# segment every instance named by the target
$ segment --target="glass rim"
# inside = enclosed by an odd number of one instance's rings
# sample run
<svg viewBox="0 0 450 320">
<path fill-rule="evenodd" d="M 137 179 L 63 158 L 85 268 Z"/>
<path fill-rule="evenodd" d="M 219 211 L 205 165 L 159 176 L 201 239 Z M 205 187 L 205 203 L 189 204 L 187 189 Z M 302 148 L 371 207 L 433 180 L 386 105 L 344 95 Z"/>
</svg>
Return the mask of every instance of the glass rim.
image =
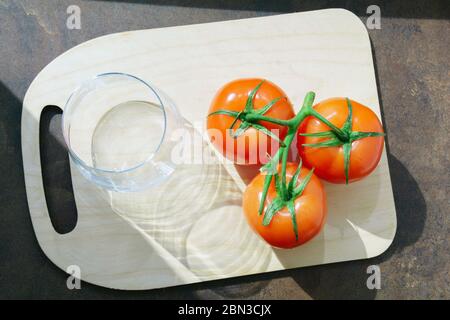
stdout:
<svg viewBox="0 0 450 320">
<path fill-rule="evenodd" d="M 89 79 L 84 81 L 73 90 L 70 95 L 64 106 L 61 119 L 61 125 L 65 142 L 70 156 L 82 166 L 98 172 L 111 173 L 126 173 L 137 169 L 151 161 L 160 149 L 166 135 L 167 127 L 167 116 L 164 103 L 154 88 L 148 83 L 140 78 L 130 74 L 122 72 L 107 72 L 96 75 Z M 66 108 L 72 99 L 74 94 L 82 88 L 88 83 L 107 76 L 123 76 L 139 82 L 145 85 L 157 98 L 160 104 L 163 115 L 164 122 L 162 135 L 157 147 L 150 154 L 145 160 L 132 167 L 116 170 L 97 168 L 89 165 L 77 155 L 70 145 L 70 137 L 66 133 L 64 121 Z M 68 132 L 70 132 L 70 128 L 68 128 Z"/>
</svg>

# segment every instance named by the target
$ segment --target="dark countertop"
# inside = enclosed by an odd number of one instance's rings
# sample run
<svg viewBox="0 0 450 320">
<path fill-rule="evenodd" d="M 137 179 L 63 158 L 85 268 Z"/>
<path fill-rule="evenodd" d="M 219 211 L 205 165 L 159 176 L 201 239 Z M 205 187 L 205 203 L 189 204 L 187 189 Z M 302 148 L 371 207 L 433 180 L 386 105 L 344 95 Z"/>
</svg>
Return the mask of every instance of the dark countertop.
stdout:
<svg viewBox="0 0 450 320">
<path fill-rule="evenodd" d="M 160 1 L 114 1 L 18 1 L 0 0 L 0 267 L 0 298 L 213 298 L 300 299 L 342 298 L 383 299 L 450 298 L 450 241 L 449 224 L 450 161 L 449 157 L 450 103 L 450 4 L 446 1 L 414 1 L 414 5 L 408 5 L 409 1 L 355 1 L 350 5 L 348 1 L 286 1 L 280 4 L 275 1 Z M 367 18 L 366 9 L 370 4 L 378 4 L 381 9 L 381 30 L 369 30 L 375 58 L 384 121 L 388 136 L 388 154 L 398 219 L 398 230 L 392 246 L 382 255 L 373 259 L 304 268 L 141 292 L 115 291 L 84 283 L 81 290 L 68 290 L 66 286 L 66 274 L 51 263 L 40 250 L 32 229 L 26 198 L 21 157 L 20 130 L 21 111 L 24 94 L 36 74 L 57 56 L 73 46 L 92 38 L 114 32 L 260 16 L 288 12 L 313 10 L 330 7 L 344 7 L 354 12 L 365 22 Z M 379 265 L 381 270 L 381 290 L 370 290 L 366 288 L 367 267 L 374 264 Z M 81 30 L 66 29 L 67 7 L 74 4 L 81 8 Z"/>
</svg>

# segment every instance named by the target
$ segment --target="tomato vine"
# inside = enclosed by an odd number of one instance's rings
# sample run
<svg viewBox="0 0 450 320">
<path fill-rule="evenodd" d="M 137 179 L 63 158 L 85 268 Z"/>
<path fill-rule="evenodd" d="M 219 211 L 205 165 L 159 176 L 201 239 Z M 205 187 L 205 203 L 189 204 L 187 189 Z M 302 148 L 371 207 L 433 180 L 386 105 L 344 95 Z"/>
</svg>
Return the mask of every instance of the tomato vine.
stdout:
<svg viewBox="0 0 450 320">
<path fill-rule="evenodd" d="M 273 178 L 275 182 L 275 187 L 277 194 L 264 213 L 263 225 L 269 225 L 274 215 L 286 206 L 292 218 L 295 236 L 298 240 L 298 230 L 296 218 L 294 200 L 301 196 L 313 174 L 314 167 L 309 173 L 297 186 L 297 182 L 302 165 L 301 160 L 291 180 L 287 183 L 286 168 L 290 148 L 301 124 L 305 118 L 311 116 L 317 119 L 329 127 L 328 131 L 313 133 L 300 133 L 304 136 L 327 138 L 327 140 L 312 144 L 304 144 L 304 146 L 320 148 L 329 147 L 338 147 L 342 146 L 344 155 L 344 162 L 345 180 L 348 185 L 351 149 L 354 141 L 368 137 L 385 136 L 380 132 L 366 132 L 352 131 L 352 105 L 350 100 L 346 98 L 348 111 L 348 115 L 344 124 L 341 128 L 337 127 L 314 109 L 313 104 L 315 97 L 315 92 L 308 92 L 305 97 L 301 109 L 293 118 L 286 120 L 269 117 L 265 115 L 282 97 L 277 97 L 258 110 L 254 108 L 253 100 L 258 90 L 264 82 L 263 79 L 249 94 L 242 111 L 234 111 L 221 109 L 207 115 L 226 115 L 234 118 L 229 130 L 233 130 L 239 119 L 241 125 L 230 135 L 234 138 L 238 137 L 251 127 L 262 132 L 280 143 L 280 147 L 274 156 L 264 165 L 260 168 L 260 172 L 266 172 L 258 213 L 263 215 L 268 190 Z M 277 135 L 260 124 L 260 120 L 287 127 L 288 131 L 282 142 Z M 278 166 L 281 159 L 281 173 L 278 172 Z"/>
</svg>

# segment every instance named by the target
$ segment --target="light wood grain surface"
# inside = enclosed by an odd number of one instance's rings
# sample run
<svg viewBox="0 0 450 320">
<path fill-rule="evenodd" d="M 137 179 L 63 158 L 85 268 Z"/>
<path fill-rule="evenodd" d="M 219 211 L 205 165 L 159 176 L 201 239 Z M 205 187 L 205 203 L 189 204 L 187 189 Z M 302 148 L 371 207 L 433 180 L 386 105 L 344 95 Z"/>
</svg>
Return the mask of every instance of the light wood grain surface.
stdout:
<svg viewBox="0 0 450 320">
<path fill-rule="evenodd" d="M 115 71 L 133 74 L 163 89 L 176 103 L 183 117 L 192 124 L 201 128 L 209 104 L 216 90 L 226 82 L 239 77 L 261 77 L 269 79 L 281 86 L 297 107 L 301 104 L 304 94 L 311 89 L 317 93 L 316 101 L 333 96 L 348 96 L 369 106 L 380 116 L 378 97 L 369 38 L 366 29 L 357 17 L 344 9 L 326 10 L 198 25 L 137 31 L 109 35 L 86 42 L 68 51 L 49 64 L 33 81 L 24 99 L 22 119 L 22 148 L 28 203 L 35 233 L 41 247 L 50 260 L 64 270 L 70 265 L 80 265 L 83 280 L 106 287 L 131 290 L 155 288 L 282 269 L 373 257 L 385 251 L 392 241 L 396 230 L 396 217 L 388 165 L 385 153 L 378 167 L 370 177 L 347 187 L 325 184 L 329 207 L 328 220 L 322 232 L 309 243 L 296 249 L 286 251 L 271 249 L 248 228 L 241 211 L 241 195 L 245 184 L 231 164 L 187 165 L 179 167 L 167 183 L 156 189 L 138 193 L 109 193 L 101 190 L 83 178 L 72 164 L 71 171 L 78 213 L 78 224 L 72 232 L 62 235 L 55 232 L 50 221 L 44 195 L 39 154 L 39 120 L 42 109 L 48 104 L 63 107 L 71 91 L 84 80 L 100 73 Z"/>
</svg>

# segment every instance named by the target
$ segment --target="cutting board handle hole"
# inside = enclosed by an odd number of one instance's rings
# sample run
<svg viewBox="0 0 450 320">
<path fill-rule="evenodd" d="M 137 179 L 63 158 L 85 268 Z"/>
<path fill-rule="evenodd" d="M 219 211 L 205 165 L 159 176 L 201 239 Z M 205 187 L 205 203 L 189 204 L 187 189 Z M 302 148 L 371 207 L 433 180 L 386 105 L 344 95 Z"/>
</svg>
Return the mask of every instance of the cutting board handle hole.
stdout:
<svg viewBox="0 0 450 320">
<path fill-rule="evenodd" d="M 61 125 L 62 109 L 56 106 L 48 105 L 42 111 L 40 117 L 39 139 L 40 149 L 40 157 L 44 190 L 49 216 L 53 227 L 56 232 L 60 234 L 66 234 L 70 232 L 75 228 L 78 218 L 71 177 L 69 158 L 66 146 L 63 137 Z"/>
</svg>

